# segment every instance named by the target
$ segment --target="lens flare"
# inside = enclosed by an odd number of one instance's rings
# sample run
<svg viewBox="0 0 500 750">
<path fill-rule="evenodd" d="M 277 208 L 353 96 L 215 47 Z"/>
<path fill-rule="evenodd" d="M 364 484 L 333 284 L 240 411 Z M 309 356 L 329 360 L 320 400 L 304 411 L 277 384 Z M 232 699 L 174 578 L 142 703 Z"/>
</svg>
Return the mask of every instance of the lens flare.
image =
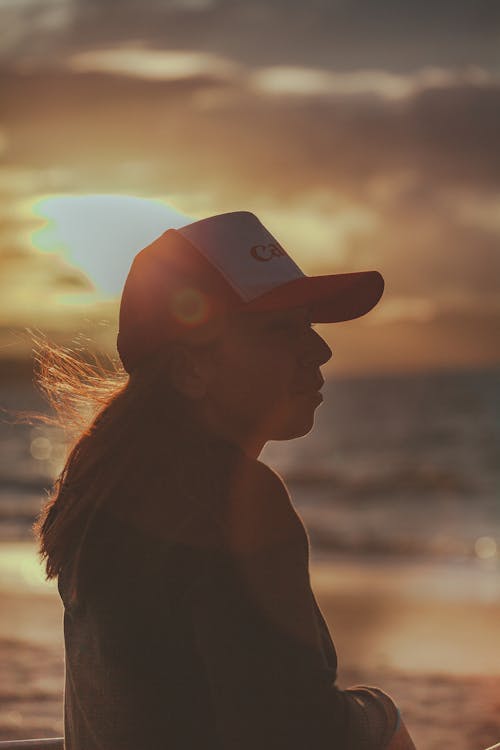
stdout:
<svg viewBox="0 0 500 750">
<path fill-rule="evenodd" d="M 186 287 L 174 293 L 170 305 L 172 314 L 177 321 L 188 326 L 196 326 L 208 321 L 210 310 L 210 305 L 207 296 L 197 289 L 190 287 Z"/>
<path fill-rule="evenodd" d="M 477 539 L 474 546 L 475 553 L 478 558 L 483 559 L 489 559 L 497 557 L 497 544 L 494 538 L 487 536 L 482 536 Z"/>
<path fill-rule="evenodd" d="M 52 446 L 51 442 L 48 438 L 44 437 L 36 437 L 31 441 L 30 448 L 30 453 L 34 459 L 42 461 L 47 460 L 51 457 L 52 451 Z"/>
</svg>

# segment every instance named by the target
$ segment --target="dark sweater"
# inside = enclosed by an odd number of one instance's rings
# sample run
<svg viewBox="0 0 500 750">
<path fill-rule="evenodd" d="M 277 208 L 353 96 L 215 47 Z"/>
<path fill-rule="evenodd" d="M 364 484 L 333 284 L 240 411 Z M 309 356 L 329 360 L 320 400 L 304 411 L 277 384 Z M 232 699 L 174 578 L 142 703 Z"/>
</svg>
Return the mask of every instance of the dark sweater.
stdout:
<svg viewBox="0 0 500 750">
<path fill-rule="evenodd" d="M 342 691 L 336 686 L 337 656 L 330 634 L 309 582 L 308 537 L 300 519 L 290 504 L 274 510 L 256 498 L 255 506 L 265 510 L 265 517 L 256 513 L 249 522 L 243 510 L 227 504 L 226 498 L 210 507 L 209 515 L 188 509 L 184 523 L 167 526 L 168 510 L 154 523 L 108 509 L 97 512 L 85 540 L 77 574 L 78 594 L 74 601 L 70 594 L 71 565 L 59 577 L 59 591 L 65 605 L 64 624 L 66 672 L 64 709 L 66 750 L 350 750 L 381 750 L 393 733 L 397 713 L 391 698 L 377 689 L 360 686 Z M 268 523 L 271 533 L 255 546 L 247 528 Z M 238 544 L 228 545 L 221 530 L 239 525 Z M 223 507 L 224 523 L 210 523 Z M 318 640 L 310 640 L 311 622 Z"/>
</svg>

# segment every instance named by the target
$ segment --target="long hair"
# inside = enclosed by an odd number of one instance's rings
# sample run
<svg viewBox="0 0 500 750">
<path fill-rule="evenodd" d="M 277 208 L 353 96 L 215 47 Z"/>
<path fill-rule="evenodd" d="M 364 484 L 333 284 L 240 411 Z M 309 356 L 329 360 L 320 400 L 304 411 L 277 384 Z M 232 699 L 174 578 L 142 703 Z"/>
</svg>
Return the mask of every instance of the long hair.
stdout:
<svg viewBox="0 0 500 750">
<path fill-rule="evenodd" d="M 97 510 L 118 499 L 118 504 L 133 503 L 152 495 L 151 486 L 162 480 L 168 465 L 170 485 L 173 497 L 179 502 L 179 492 L 188 493 L 194 482 L 208 482 L 202 469 L 208 465 L 215 469 L 216 464 L 205 435 L 195 425 L 190 403 L 170 383 L 167 373 L 170 351 L 166 351 L 147 361 L 129 376 L 113 359 L 107 367 L 95 357 L 93 362 L 86 361 L 70 350 L 38 339 L 35 348 L 35 381 L 57 416 L 42 419 L 63 428 L 70 439 L 67 457 L 50 495 L 34 525 L 35 534 L 39 542 L 39 554 L 44 562 L 47 579 L 57 577 L 71 562 L 75 577 L 73 581 L 76 596 L 76 572 L 83 543 Z M 214 440 L 218 447 L 232 447 L 224 440 Z M 199 462 L 197 466 L 188 466 L 188 457 Z"/>
</svg>

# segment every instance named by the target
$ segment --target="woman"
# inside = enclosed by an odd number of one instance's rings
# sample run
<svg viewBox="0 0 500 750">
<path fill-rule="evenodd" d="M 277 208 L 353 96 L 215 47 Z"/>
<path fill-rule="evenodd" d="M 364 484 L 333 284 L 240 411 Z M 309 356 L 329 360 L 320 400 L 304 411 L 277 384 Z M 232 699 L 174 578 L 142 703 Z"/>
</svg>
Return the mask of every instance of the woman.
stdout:
<svg viewBox="0 0 500 750">
<path fill-rule="evenodd" d="M 118 351 L 128 377 L 109 397 L 76 442 L 37 527 L 48 577 L 57 577 L 64 608 L 66 671 L 64 716 L 66 750 L 232 749 L 414 749 L 394 701 L 378 687 L 358 686 L 342 691 L 335 685 L 337 661 L 334 645 L 309 583 L 309 539 L 281 477 L 257 458 L 268 440 L 290 440 L 311 431 L 323 381 L 319 368 L 333 355 L 325 341 L 312 328 L 313 323 L 347 320 L 367 313 L 383 295 L 383 278 L 375 271 L 307 277 L 253 213 L 235 212 L 214 216 L 165 233 L 135 257 L 121 299 Z"/>
</svg>

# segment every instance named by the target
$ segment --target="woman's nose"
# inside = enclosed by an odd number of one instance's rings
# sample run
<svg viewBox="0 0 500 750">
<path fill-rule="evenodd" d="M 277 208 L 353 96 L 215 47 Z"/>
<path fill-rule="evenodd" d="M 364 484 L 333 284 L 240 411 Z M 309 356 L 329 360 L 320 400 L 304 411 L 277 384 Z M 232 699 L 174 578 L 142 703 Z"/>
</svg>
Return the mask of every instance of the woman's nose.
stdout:
<svg viewBox="0 0 500 750">
<path fill-rule="evenodd" d="M 304 339 L 304 349 L 301 355 L 301 360 L 305 364 L 309 365 L 313 364 L 319 366 L 324 364 L 329 361 L 333 353 L 324 338 L 317 333 L 314 329 L 309 329 L 308 335 Z"/>
</svg>

